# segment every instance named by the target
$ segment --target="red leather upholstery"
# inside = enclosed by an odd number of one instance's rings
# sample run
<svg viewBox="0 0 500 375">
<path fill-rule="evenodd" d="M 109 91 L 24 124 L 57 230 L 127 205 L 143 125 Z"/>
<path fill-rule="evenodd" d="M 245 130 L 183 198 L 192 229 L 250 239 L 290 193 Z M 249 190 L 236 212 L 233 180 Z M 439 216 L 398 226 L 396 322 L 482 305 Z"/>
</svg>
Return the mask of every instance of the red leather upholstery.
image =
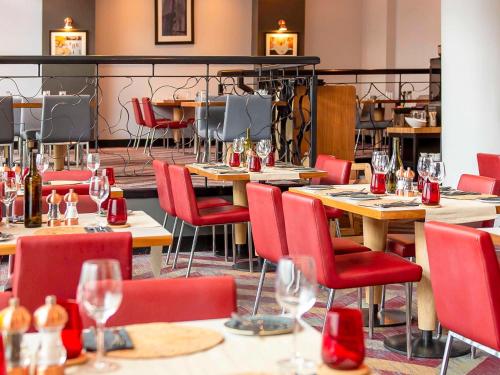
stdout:
<svg viewBox="0 0 500 375">
<path fill-rule="evenodd" d="M 256 253 L 261 257 L 268 260 L 273 263 L 277 263 L 282 256 L 288 255 L 288 248 L 286 240 L 285 224 L 283 214 L 283 210 L 281 192 L 279 188 L 274 186 L 256 183 L 248 183 L 246 187 L 249 209 L 250 219 L 252 226 L 253 241 Z"/>
<path fill-rule="evenodd" d="M 197 203 L 192 183 L 191 177 L 187 168 L 177 165 L 169 165 L 169 171 L 173 196 L 176 197 L 174 202 L 175 206 L 175 210 L 178 217 L 188 223 L 194 226 L 205 226 L 247 222 L 249 221 L 249 215 L 248 208 L 234 205 L 229 205 L 199 209 Z"/>
<path fill-rule="evenodd" d="M 479 174 L 486 177 L 495 178 L 496 180 L 500 180 L 500 154 L 494 154 L 478 153 L 477 156 L 478 166 L 479 170 Z"/>
<path fill-rule="evenodd" d="M 17 242 L 16 253 L 16 258 L 12 283 L 12 291 L 15 296 L 19 297 L 22 304 L 32 312 L 44 302 L 45 296 L 53 294 L 62 299 L 75 298 L 82 264 L 85 260 L 109 258 L 117 259 L 121 263 L 122 278 L 131 280 L 132 272 L 132 238 L 129 232 L 117 233 L 77 234 L 20 237 Z"/>
<path fill-rule="evenodd" d="M 420 281 L 422 271 L 421 267 L 394 255 L 372 251 L 346 255 L 335 256 L 335 250 L 330 239 L 328 223 L 321 200 L 287 192 L 283 196 L 283 205 L 288 246 L 290 255 L 307 255 L 314 258 L 317 269 L 318 282 L 329 288 L 337 289 Z"/>
<path fill-rule="evenodd" d="M 500 195 L 500 180 L 496 180 L 495 178 L 466 174 L 462 174 L 458 183 L 457 189 L 468 192 L 476 192 L 485 194 L 489 194 Z"/>
<path fill-rule="evenodd" d="M 131 99 L 136 123 L 139 126 L 147 126 L 145 122 L 143 117 L 142 112 L 138 98 L 133 98 Z"/>
<path fill-rule="evenodd" d="M 88 181 L 92 176 L 92 172 L 88 170 L 65 170 L 63 171 L 46 171 L 43 175 L 43 182 L 54 181 L 66 180 L 71 181 Z"/>
<path fill-rule="evenodd" d="M 388 234 L 387 239 L 388 237 L 387 246 L 387 251 L 394 253 L 402 257 L 406 258 L 415 257 L 415 236 L 412 234 Z"/>
<path fill-rule="evenodd" d="M 363 252 L 372 251 L 370 249 L 351 240 L 343 238 L 332 238 L 331 240 L 335 255 L 341 255 L 355 253 L 359 253 Z"/>
<path fill-rule="evenodd" d="M 144 119 L 146 126 L 157 129 L 162 129 L 169 128 L 168 120 L 164 119 L 156 119 L 153 108 L 150 98 L 142 97 L 142 102 L 144 114 Z"/>
<path fill-rule="evenodd" d="M 77 208 L 80 214 L 87 213 L 93 213 L 97 212 L 97 204 L 91 199 L 89 195 L 79 195 L 79 200 Z M 14 203 L 14 214 L 20 216 L 24 216 L 24 197 L 17 197 Z M 48 205 L 46 202 L 46 195 L 42 199 L 42 213 L 48 213 Z M 60 205 L 60 211 L 63 215 L 66 209 L 66 204 L 63 200 Z"/>
<path fill-rule="evenodd" d="M 121 305 L 117 313 L 110 318 L 108 326 L 118 326 L 130 324 L 153 322 L 172 322 L 224 318 L 229 318 L 237 309 L 235 280 L 231 277 L 224 276 L 220 277 L 199 277 L 186 279 L 182 278 L 157 280 L 153 279 L 123 281 L 123 297 Z"/>
<path fill-rule="evenodd" d="M 219 197 L 197 197 L 197 205 L 199 209 L 203 209 L 213 207 L 230 205 L 231 203 L 224 199 Z"/>
<path fill-rule="evenodd" d="M 0 310 L 3 309 L 8 306 L 9 299 L 13 296 L 12 293 L 13 292 L 7 291 L 5 292 L 0 292 Z"/>
<path fill-rule="evenodd" d="M 442 223 L 432 222 L 425 224 L 425 232 L 429 262 L 431 279 L 438 318 L 443 326 L 457 333 L 496 350 L 500 350 L 500 267 L 497 260 L 490 234 L 472 228 Z"/>
<path fill-rule="evenodd" d="M 186 121 L 175 121 L 164 119 L 162 120 L 157 120 L 157 124 L 161 127 L 164 127 L 172 129 L 179 129 L 188 128 L 186 127 L 190 124 Z"/>
</svg>

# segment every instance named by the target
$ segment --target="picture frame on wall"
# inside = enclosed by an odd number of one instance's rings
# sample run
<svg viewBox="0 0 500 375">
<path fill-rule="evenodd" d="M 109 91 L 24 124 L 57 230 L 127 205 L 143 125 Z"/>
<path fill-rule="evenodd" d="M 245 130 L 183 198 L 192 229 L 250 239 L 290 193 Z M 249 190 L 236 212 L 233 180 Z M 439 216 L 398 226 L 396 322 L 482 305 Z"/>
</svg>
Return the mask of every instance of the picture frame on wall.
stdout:
<svg viewBox="0 0 500 375">
<path fill-rule="evenodd" d="M 194 0 L 155 0 L 155 44 L 194 44 Z"/>
<path fill-rule="evenodd" d="M 266 43 L 265 52 L 266 56 L 298 56 L 298 33 L 294 32 L 288 32 L 284 33 L 280 32 L 268 32 L 265 39 Z"/>
<path fill-rule="evenodd" d="M 88 38 L 88 31 L 84 30 L 70 31 L 50 30 L 50 54 L 54 56 L 82 56 L 87 55 L 88 51 L 87 36 Z"/>
</svg>

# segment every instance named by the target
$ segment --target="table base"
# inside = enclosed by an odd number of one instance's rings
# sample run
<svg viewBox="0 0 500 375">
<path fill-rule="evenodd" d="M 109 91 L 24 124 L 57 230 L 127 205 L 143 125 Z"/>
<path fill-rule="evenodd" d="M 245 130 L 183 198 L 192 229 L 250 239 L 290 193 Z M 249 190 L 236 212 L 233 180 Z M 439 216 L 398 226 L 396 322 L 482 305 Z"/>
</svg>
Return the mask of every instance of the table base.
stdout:
<svg viewBox="0 0 500 375">
<path fill-rule="evenodd" d="M 446 336 L 443 336 L 439 339 L 432 337 L 433 331 L 421 331 L 421 335 L 413 338 L 412 347 L 412 357 L 435 359 L 443 357 L 446 343 Z M 384 347 L 394 352 L 401 354 L 406 355 L 406 334 L 394 335 L 396 336 L 387 337 L 384 341 Z M 455 340 L 452 346 L 450 356 L 453 357 L 458 357 L 470 353 L 470 346 L 464 343 Z"/>
<path fill-rule="evenodd" d="M 394 309 L 386 309 L 379 311 L 378 305 L 374 305 L 374 320 L 373 318 L 374 327 L 389 327 L 405 325 L 406 323 L 406 315 L 405 311 L 398 310 Z M 363 308 L 362 311 L 363 317 L 364 327 L 368 327 L 369 319 L 369 308 Z"/>
<path fill-rule="evenodd" d="M 249 272 L 250 270 L 250 264 L 248 259 L 244 260 L 239 260 L 231 267 L 235 270 L 241 271 L 245 271 Z M 253 272 L 256 273 L 261 272 L 262 268 L 258 261 L 254 259 L 253 264 Z"/>
</svg>

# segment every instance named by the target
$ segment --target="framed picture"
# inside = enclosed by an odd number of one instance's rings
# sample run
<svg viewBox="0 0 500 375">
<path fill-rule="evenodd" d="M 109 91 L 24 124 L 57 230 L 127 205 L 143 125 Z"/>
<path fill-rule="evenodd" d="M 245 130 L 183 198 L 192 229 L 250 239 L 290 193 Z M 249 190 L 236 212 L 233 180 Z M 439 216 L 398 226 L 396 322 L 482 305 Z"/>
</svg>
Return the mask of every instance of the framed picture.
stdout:
<svg viewBox="0 0 500 375">
<path fill-rule="evenodd" d="M 297 56 L 298 46 L 298 33 L 279 33 L 273 32 L 275 33 L 266 33 L 266 56 Z"/>
<path fill-rule="evenodd" d="M 50 54 L 57 56 L 78 56 L 87 55 L 87 33 L 89 32 L 85 31 L 50 31 Z"/>
<path fill-rule="evenodd" d="M 194 0 L 155 0 L 155 44 L 194 44 Z"/>
</svg>

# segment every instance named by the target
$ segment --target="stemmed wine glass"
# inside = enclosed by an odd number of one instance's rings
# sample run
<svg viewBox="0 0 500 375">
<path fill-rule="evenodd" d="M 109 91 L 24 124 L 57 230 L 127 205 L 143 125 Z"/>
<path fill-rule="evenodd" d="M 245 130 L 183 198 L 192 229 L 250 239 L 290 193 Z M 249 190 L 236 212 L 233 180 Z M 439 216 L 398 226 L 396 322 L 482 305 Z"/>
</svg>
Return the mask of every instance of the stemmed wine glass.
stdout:
<svg viewBox="0 0 500 375">
<path fill-rule="evenodd" d="M 444 162 L 438 161 L 431 161 L 428 175 L 428 179 L 432 182 L 440 184 L 443 182 L 446 176 L 445 166 Z"/>
<path fill-rule="evenodd" d="M 284 257 L 280 259 L 276 273 L 275 286 L 275 292 L 277 301 L 283 308 L 289 312 L 294 320 L 293 349 L 291 357 L 280 361 L 279 364 L 281 368 L 286 369 L 287 373 L 302 373 L 311 369 L 316 369 L 314 361 L 301 357 L 297 349 L 297 342 L 296 333 L 299 320 L 303 314 L 313 307 L 316 301 L 316 295 L 317 283 L 315 263 L 313 258 L 306 256 L 298 256 L 294 257 Z"/>
<path fill-rule="evenodd" d="M 95 372 L 106 372 L 119 368 L 116 363 L 109 362 L 104 358 L 105 354 L 104 331 L 105 323 L 118 309 L 122 300 L 122 277 L 119 261 L 112 259 L 87 260 L 83 264 L 77 291 L 77 299 L 80 306 L 96 323 L 96 356 L 94 361 L 90 365 Z"/>
<path fill-rule="evenodd" d="M 47 169 L 48 169 L 50 161 L 48 155 L 43 153 L 40 153 L 36 155 L 36 166 L 38 171 L 42 177 L 42 179 L 44 174 Z"/>
<path fill-rule="evenodd" d="M 432 164 L 432 157 L 431 157 L 427 155 L 421 155 L 418 160 L 417 167 L 417 171 L 419 175 L 418 184 L 418 190 L 421 192 L 423 189 L 423 185 L 427 178 L 428 178 L 431 162 Z"/>
<path fill-rule="evenodd" d="M 12 177 L 4 176 L 2 179 L 2 184 L 0 190 L 0 198 L 1 202 L 5 205 L 6 208 L 5 221 L 6 219 L 5 228 L 11 228 L 12 226 L 10 223 L 11 212 L 10 208 L 15 199 L 17 195 L 17 191 L 18 187 L 16 177 Z"/>
<path fill-rule="evenodd" d="M 263 166 L 264 165 L 266 165 L 267 161 L 266 159 L 270 153 L 272 148 L 272 144 L 270 139 L 263 139 L 258 142 L 256 149 L 257 155 L 261 158 Z"/>
<path fill-rule="evenodd" d="M 107 176 L 96 176 L 98 175 L 91 177 L 89 187 L 89 194 L 92 200 L 94 200 L 98 206 L 97 210 L 98 222 L 100 221 L 99 218 L 104 215 L 101 210 L 101 206 L 104 201 L 108 198 L 110 192 L 110 188 Z M 98 224 L 101 225 L 101 223 Z"/>
<path fill-rule="evenodd" d="M 370 187 L 370 191 L 375 194 L 381 194 L 385 193 L 386 189 L 385 184 L 385 178 L 389 168 L 389 157 L 385 152 L 381 151 L 377 151 L 372 157 L 372 164 L 374 172 L 372 176 Z"/>
<path fill-rule="evenodd" d="M 241 154 L 244 150 L 244 143 L 243 145 L 244 139 L 242 138 L 235 138 L 233 141 L 233 151 L 234 153 Z"/>
<path fill-rule="evenodd" d="M 100 166 L 100 158 L 98 153 L 89 153 L 87 156 L 87 168 L 91 171 L 93 176 L 95 175 Z"/>
</svg>

